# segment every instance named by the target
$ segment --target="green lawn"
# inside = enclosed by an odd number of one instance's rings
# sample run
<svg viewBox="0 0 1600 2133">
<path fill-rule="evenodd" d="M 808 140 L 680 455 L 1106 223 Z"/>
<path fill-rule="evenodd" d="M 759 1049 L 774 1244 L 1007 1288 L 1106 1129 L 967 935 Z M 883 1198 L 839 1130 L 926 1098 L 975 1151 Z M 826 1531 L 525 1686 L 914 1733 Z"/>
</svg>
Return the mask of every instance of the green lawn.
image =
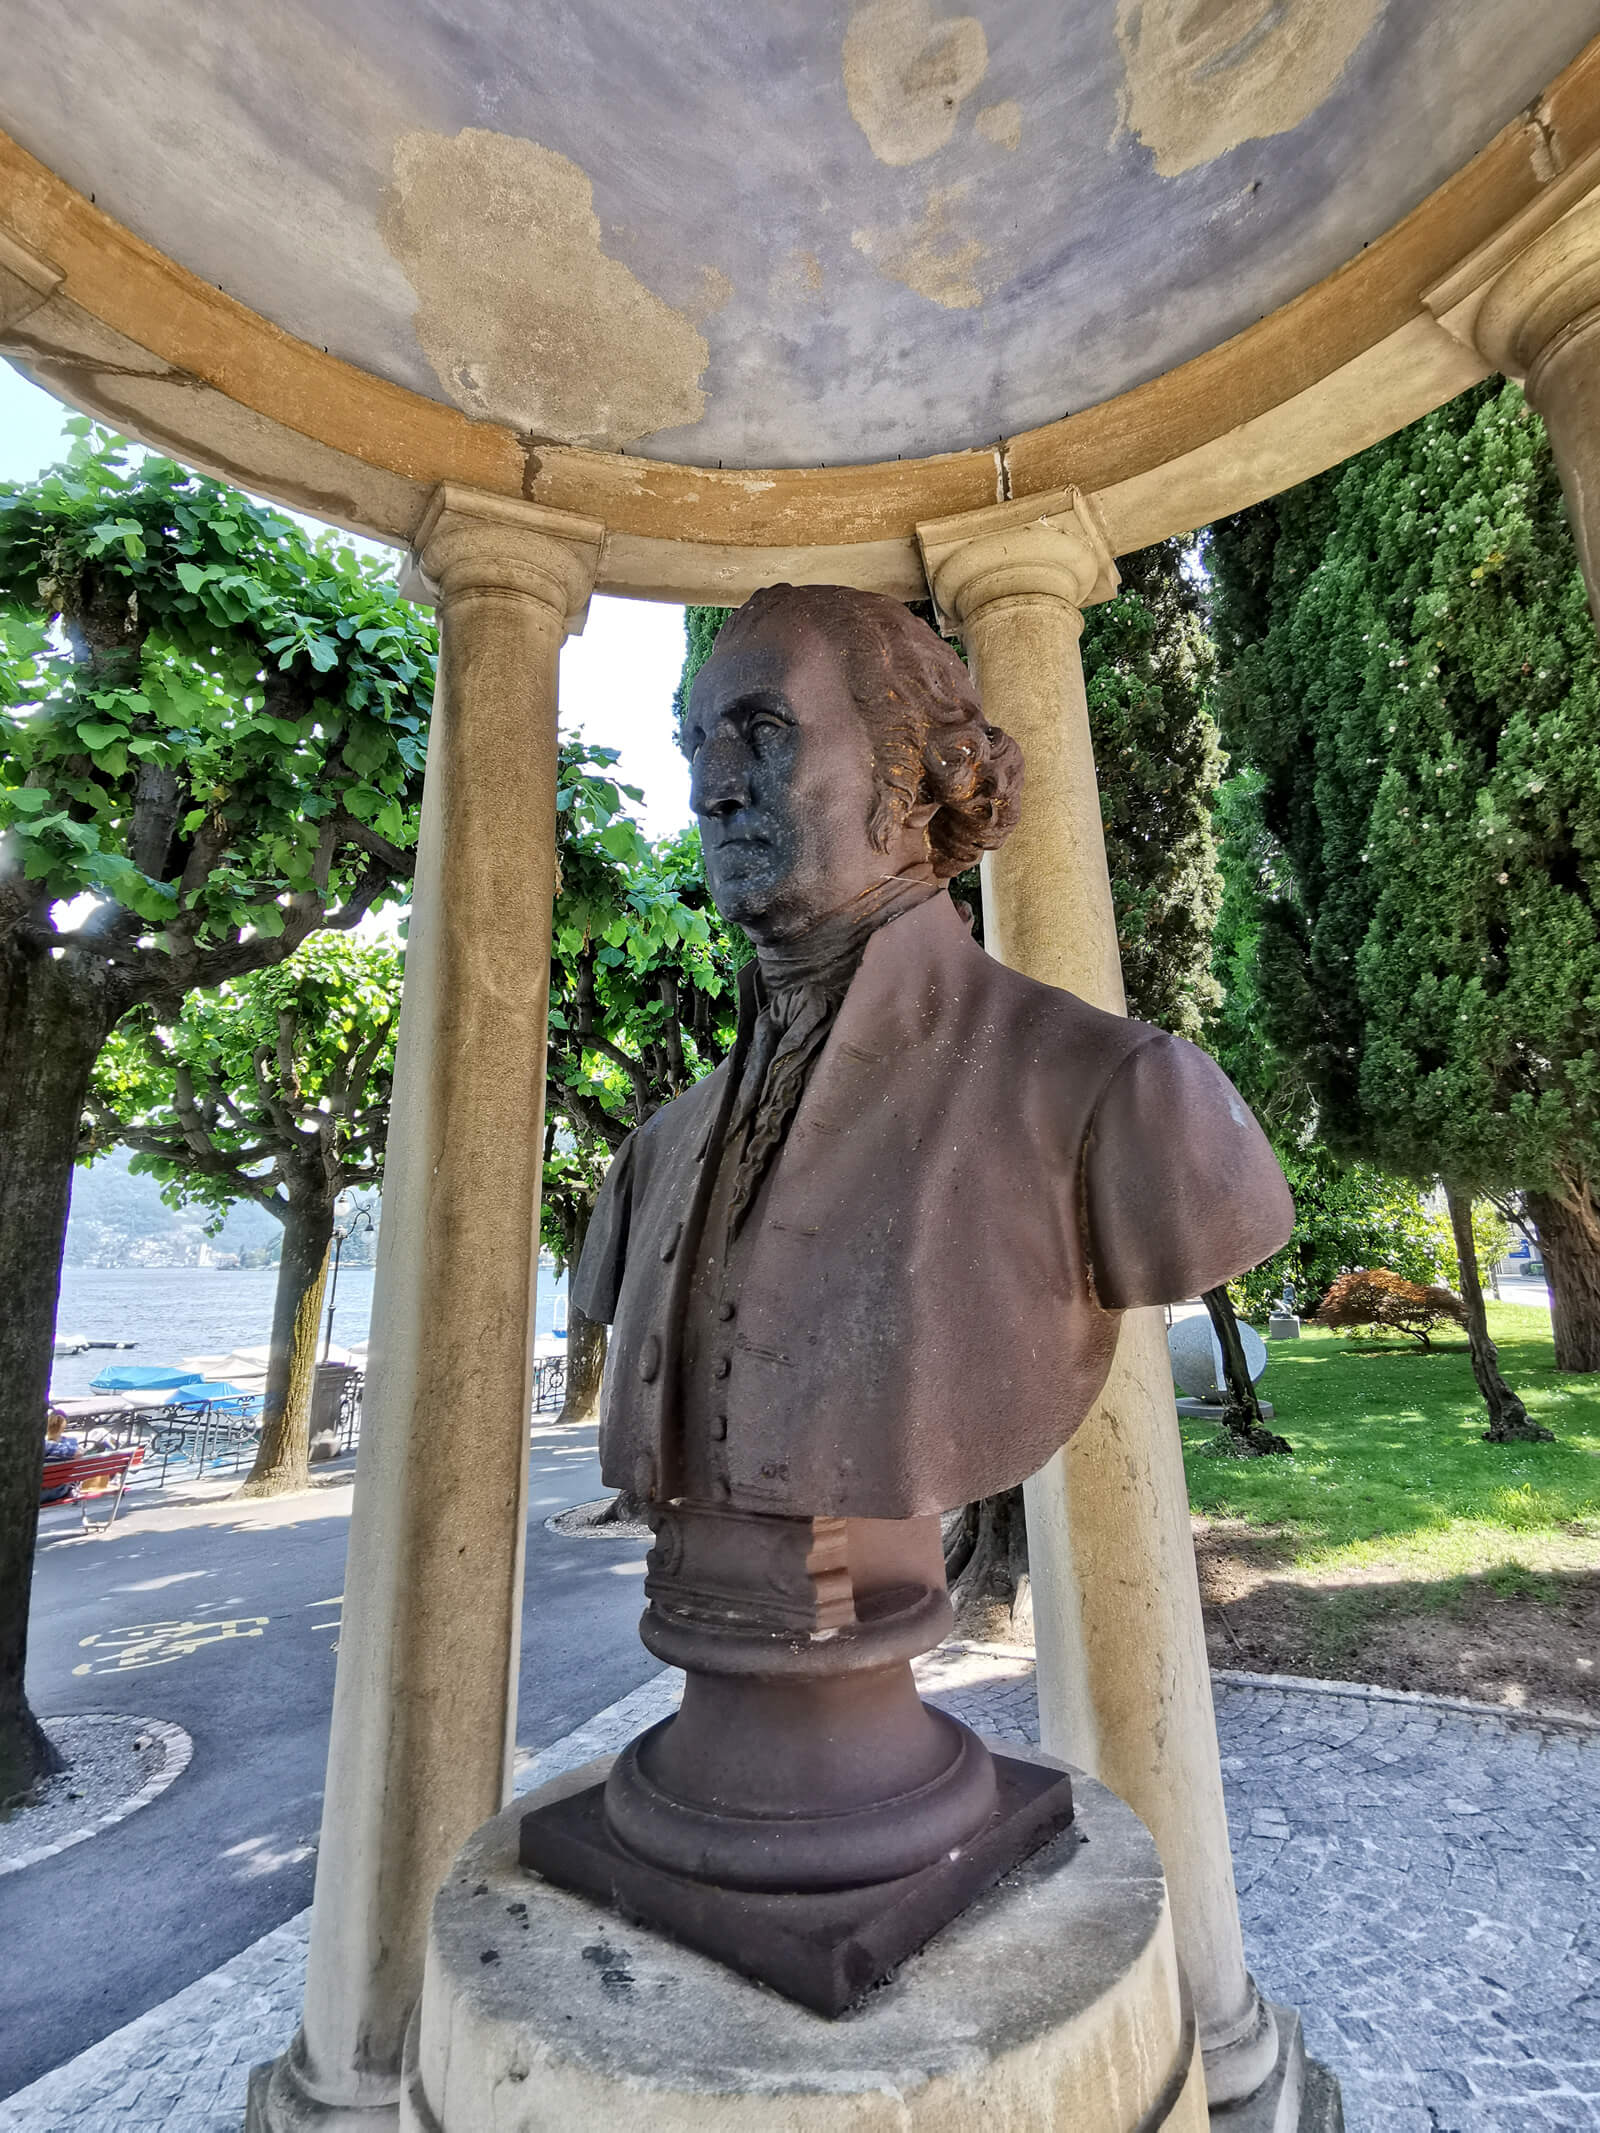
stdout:
<svg viewBox="0 0 1600 2133">
<path fill-rule="evenodd" d="M 1557 1443 L 1495 1447 L 1481 1441 L 1487 1418 L 1473 1382 L 1464 1339 L 1449 1338 L 1431 1354 L 1307 1328 L 1299 1341 L 1271 1343 L 1262 1394 L 1276 1406 L 1276 1427 L 1294 1446 L 1294 1457 L 1238 1461 L 1208 1457 L 1201 1447 L 1217 1433 L 1205 1421 L 1182 1425 L 1192 1507 L 1198 1512 L 1275 1530 L 1287 1546 L 1286 1563 L 1318 1575 L 1383 1570 L 1425 1579 L 1455 1580 L 1477 1572 L 1509 1587 L 1537 1583 L 1539 1572 L 1600 1567 L 1600 1376 L 1571 1377 L 1555 1372 L 1547 1312 L 1540 1307 L 1490 1304 L 1489 1320 L 1504 1372 L 1534 1417 L 1556 1433 Z"/>
</svg>

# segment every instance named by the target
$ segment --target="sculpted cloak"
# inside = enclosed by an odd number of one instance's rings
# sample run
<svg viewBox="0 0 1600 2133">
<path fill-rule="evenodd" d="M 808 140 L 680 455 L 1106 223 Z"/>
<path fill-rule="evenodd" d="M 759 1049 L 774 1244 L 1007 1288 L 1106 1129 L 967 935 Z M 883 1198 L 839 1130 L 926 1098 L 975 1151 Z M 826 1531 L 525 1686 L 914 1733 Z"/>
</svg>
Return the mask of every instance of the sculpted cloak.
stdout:
<svg viewBox="0 0 1600 2133">
<path fill-rule="evenodd" d="M 941 892 L 872 934 L 741 1235 L 734 1280 L 711 1315 L 704 1306 L 708 1221 L 754 1008 L 755 966 L 742 974 L 740 1042 L 717 1070 L 649 1120 L 617 1152 L 598 1201 L 571 1295 L 580 1311 L 611 1326 L 600 1443 L 605 1483 L 664 1501 L 684 1494 L 686 1466 L 713 1463 L 715 1500 L 763 1514 L 907 1520 L 1002 1491 L 1034 1472 L 1077 1428 L 1106 1380 L 1123 1309 L 1189 1298 L 1254 1266 L 1287 1241 L 1294 1211 L 1282 1173 L 1254 1117 L 1217 1065 L 1191 1044 L 1018 974 L 980 949 L 948 895 Z M 716 1414 L 684 1383 L 685 1338 L 711 1354 Z"/>
</svg>

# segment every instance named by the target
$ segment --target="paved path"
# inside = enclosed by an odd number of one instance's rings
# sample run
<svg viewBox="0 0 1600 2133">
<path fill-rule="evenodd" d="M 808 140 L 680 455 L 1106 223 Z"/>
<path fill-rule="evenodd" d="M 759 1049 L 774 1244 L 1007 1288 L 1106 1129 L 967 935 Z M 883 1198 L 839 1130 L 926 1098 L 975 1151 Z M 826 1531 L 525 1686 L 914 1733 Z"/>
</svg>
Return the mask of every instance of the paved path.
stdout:
<svg viewBox="0 0 1600 2133">
<path fill-rule="evenodd" d="M 1391 1696 L 1218 1676 L 1218 1716 L 1249 1958 L 1265 1990 L 1302 2008 L 1310 2048 L 1342 2077 L 1349 2133 L 1523 2133 L 1600 2128 L 1600 1854 L 1600 1732 Z M 298 2012 L 307 1919 L 302 1914 L 222 1968 L 0 2106 L 2 2133 L 239 2133 L 247 2067 L 286 2044 Z M 925 1691 L 966 1720 L 1004 1738 L 1032 1739 L 1036 1725 L 1031 1664 L 1011 1654 L 947 1647 L 921 1668 Z M 621 1744 L 672 1706 L 676 1676 L 659 1675 L 523 1765 L 521 1789 Z"/>
<path fill-rule="evenodd" d="M 36 1572 L 28 1689 L 42 1714 L 102 1711 L 175 1721 L 194 1738 L 194 1763 L 174 1787 L 109 1834 L 0 1881 L 0 2097 L 222 1965 L 309 1903 L 320 1814 L 351 1497 L 349 1473 L 329 1468 L 313 1492 L 267 1504 L 225 1502 L 231 1482 L 194 1491 L 198 1502 L 149 1501 L 123 1514 L 107 1540 L 83 1539 L 74 1507 L 44 1513 Z M 600 1493 L 594 1429 L 541 1425 L 533 1435 L 519 1705 L 523 1739 L 537 1749 L 656 1670 L 634 1633 L 642 1605 L 643 1547 L 635 1540 L 561 1540 L 543 1530 L 551 1512 Z"/>
</svg>

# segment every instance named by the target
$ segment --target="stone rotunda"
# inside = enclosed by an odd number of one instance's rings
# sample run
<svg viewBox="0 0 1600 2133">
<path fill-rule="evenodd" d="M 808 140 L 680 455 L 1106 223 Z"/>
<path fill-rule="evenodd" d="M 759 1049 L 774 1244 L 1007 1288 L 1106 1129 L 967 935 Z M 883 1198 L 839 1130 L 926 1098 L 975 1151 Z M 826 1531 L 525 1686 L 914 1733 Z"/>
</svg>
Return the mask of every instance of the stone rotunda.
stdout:
<svg viewBox="0 0 1600 2133">
<path fill-rule="evenodd" d="M 843 583 L 934 603 L 968 648 L 988 710 L 1027 753 L 1026 819 L 984 878 L 991 952 L 1107 1008 L 1123 1004 L 1077 643 L 1084 607 L 1113 592 L 1118 554 L 1205 523 L 1332 465 L 1498 369 L 1521 379 L 1552 431 L 1592 594 L 1600 577 L 1600 53 L 1594 0 L 1266 0 L 918 0 L 692 0 L 646 9 L 618 0 L 282 0 L 268 9 L 112 0 L 86 10 L 10 0 L 0 118 L 0 352 L 61 398 L 194 465 L 409 552 L 410 589 L 439 606 L 442 638 L 303 2029 L 260 2110 L 275 2128 L 393 2126 L 432 1899 L 463 1840 L 505 1805 L 514 1735 L 553 842 L 557 652 L 594 592 L 732 604 L 774 580 Z M 1028 1487 L 1044 1741 L 1130 1803 L 1158 1844 L 1214 2125 L 1290 2124 L 1277 2029 L 1243 1963 L 1173 1402 L 1159 1315 L 1132 1313 L 1098 1413 Z"/>
</svg>

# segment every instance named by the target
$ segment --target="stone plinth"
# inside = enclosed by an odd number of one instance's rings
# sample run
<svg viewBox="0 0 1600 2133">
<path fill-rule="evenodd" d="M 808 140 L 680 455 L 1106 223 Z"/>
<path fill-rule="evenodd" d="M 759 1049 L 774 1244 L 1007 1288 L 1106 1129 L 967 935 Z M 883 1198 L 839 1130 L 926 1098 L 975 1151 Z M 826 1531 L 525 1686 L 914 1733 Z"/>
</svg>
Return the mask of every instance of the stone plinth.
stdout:
<svg viewBox="0 0 1600 2133">
<path fill-rule="evenodd" d="M 609 2133 L 778 2133 L 803 2122 L 809 2133 L 963 2133 L 980 2123 L 987 2133 L 1206 2133 L 1203 2077 L 1177 1967 L 1166 1887 L 1151 1838 L 1130 1809 L 1094 1781 L 1075 1773 L 1076 1823 L 975 1905 L 851 2014 L 829 2021 L 521 1869 L 516 1862 L 525 1798 L 479 1829 L 460 1853 L 433 1908 L 423 1996 L 408 2039 L 400 2119 L 402 2133 L 546 2133 L 546 2129 L 597 2126 Z M 610 1764 L 602 1758 L 531 1797 L 540 1803 L 600 1781 Z"/>
<path fill-rule="evenodd" d="M 1268 1325 L 1268 1338 L 1274 1340 L 1297 1339 L 1301 1337 L 1301 1319 L 1297 1314 L 1275 1313 L 1269 1316 Z"/>
<path fill-rule="evenodd" d="M 1200 1399 L 1185 1396 L 1175 1399 L 1175 1410 L 1180 1420 L 1222 1421 L 1225 1413 L 1225 1404 L 1220 1398 Z M 1273 1402 L 1258 1398 L 1258 1406 L 1263 1419 L 1270 1421 L 1275 1419 L 1275 1407 Z"/>
</svg>

